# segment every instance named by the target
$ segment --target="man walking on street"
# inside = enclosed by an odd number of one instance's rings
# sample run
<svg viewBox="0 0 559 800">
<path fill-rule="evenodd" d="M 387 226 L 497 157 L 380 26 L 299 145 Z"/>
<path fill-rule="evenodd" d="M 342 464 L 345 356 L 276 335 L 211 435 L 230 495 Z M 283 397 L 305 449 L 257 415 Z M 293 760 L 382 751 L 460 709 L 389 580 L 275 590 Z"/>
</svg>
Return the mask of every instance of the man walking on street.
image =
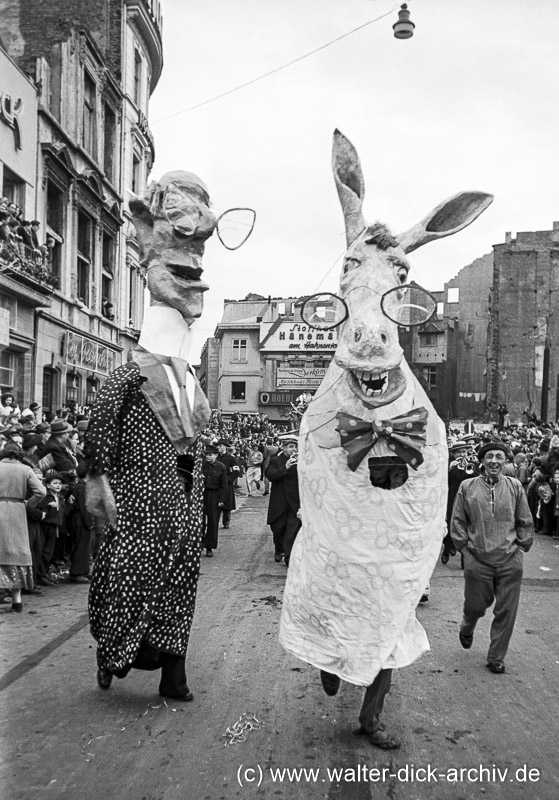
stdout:
<svg viewBox="0 0 559 800">
<path fill-rule="evenodd" d="M 505 672 L 504 661 L 515 623 L 520 594 L 523 570 L 523 553 L 529 550 L 533 542 L 533 522 L 525 493 L 519 480 L 502 474 L 510 453 L 502 442 L 490 442 L 480 448 L 478 455 L 484 470 L 484 475 L 464 481 L 459 487 L 454 506 L 451 523 L 451 533 L 455 546 L 464 555 L 465 601 L 459 636 L 461 645 L 466 649 L 471 648 L 476 624 L 495 600 L 494 619 L 491 628 L 487 665 L 491 672 L 501 674 Z"/>
<path fill-rule="evenodd" d="M 291 550 L 297 534 L 301 526 L 301 522 L 298 516 L 300 505 L 297 469 L 297 438 L 294 434 L 282 439 L 282 450 L 277 456 L 272 456 L 266 471 L 266 476 L 271 483 L 271 491 L 267 519 L 267 523 L 272 529 L 275 554 L 275 561 L 280 562 L 283 557 L 288 567 Z"/>
<path fill-rule="evenodd" d="M 227 486 L 228 487 L 227 496 L 220 511 L 222 515 L 223 528 L 227 530 L 230 526 L 231 512 L 236 509 L 235 488 L 235 482 L 240 474 L 240 468 L 235 458 L 227 450 L 229 443 L 227 440 L 222 439 L 217 442 L 217 448 L 218 452 L 217 461 L 223 464 L 226 468 Z"/>
</svg>

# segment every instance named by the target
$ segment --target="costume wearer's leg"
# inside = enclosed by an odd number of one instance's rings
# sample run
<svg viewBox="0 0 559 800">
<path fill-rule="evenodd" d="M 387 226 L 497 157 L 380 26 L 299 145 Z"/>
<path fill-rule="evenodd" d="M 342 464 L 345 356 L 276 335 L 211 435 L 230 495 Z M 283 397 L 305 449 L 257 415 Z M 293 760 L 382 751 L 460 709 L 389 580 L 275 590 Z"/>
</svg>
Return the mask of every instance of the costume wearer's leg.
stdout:
<svg viewBox="0 0 559 800">
<path fill-rule="evenodd" d="M 519 603 L 523 570 L 523 555 L 518 551 L 511 557 L 506 565 L 498 568 L 495 583 L 495 599 L 494 616 L 490 633 L 491 642 L 488 653 L 488 662 L 499 662 L 504 660 L 513 631 Z"/>
<path fill-rule="evenodd" d="M 159 686 L 159 693 L 168 696 L 174 697 L 183 696 L 188 693 L 187 680 L 185 666 L 185 660 L 186 656 L 181 656 L 165 653 L 161 653 L 161 678 Z"/>
<path fill-rule="evenodd" d="M 71 555 L 70 576 L 85 576 L 89 574 L 89 555 L 91 547 L 91 541 L 92 529 L 86 527 L 81 522 L 75 526 L 73 534 L 73 543 Z"/>
<path fill-rule="evenodd" d="M 301 522 L 297 517 L 296 513 L 289 509 L 286 515 L 286 520 L 285 531 L 283 541 L 283 550 L 286 561 L 289 561 L 292 548 L 297 535 L 301 527 Z"/>
<path fill-rule="evenodd" d="M 391 686 L 392 675 L 393 669 L 382 669 L 378 674 L 373 682 L 366 690 L 359 718 L 361 730 L 370 733 L 374 733 L 379 727 L 379 719 L 384 707 L 385 698 L 389 691 Z"/>
<path fill-rule="evenodd" d="M 465 551 L 464 564 L 464 598 L 463 617 L 459 632 L 466 636 L 472 636 L 478 619 L 484 616 L 488 607 L 494 602 L 494 585 L 495 569 L 477 561 L 473 555 Z"/>
<path fill-rule="evenodd" d="M 205 529 L 205 533 L 203 543 L 203 547 L 207 549 L 216 549 L 218 542 L 219 509 L 218 505 L 219 499 L 218 490 L 206 490 L 204 497 Z"/>
<path fill-rule="evenodd" d="M 287 523 L 287 512 L 285 512 L 277 518 L 270 525 L 272 531 L 275 554 L 279 555 L 284 553 L 284 540 Z"/>
</svg>

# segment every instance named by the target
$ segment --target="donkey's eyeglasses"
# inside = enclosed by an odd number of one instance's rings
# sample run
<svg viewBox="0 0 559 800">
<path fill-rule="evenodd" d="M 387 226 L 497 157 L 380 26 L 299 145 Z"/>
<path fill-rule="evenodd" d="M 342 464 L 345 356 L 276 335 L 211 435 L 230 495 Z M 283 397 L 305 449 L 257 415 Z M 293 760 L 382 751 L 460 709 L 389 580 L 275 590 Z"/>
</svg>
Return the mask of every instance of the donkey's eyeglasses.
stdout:
<svg viewBox="0 0 559 800">
<path fill-rule="evenodd" d="M 380 303 L 383 314 L 393 322 L 403 327 L 415 327 L 426 323 L 436 314 L 437 302 L 431 293 L 413 282 L 394 287 L 382 295 Z M 332 293 L 323 293 L 310 296 L 304 302 L 301 309 L 301 316 L 305 323 L 311 327 L 320 330 L 327 330 L 335 328 L 342 324 L 349 316 L 349 309 L 345 300 Z"/>
</svg>

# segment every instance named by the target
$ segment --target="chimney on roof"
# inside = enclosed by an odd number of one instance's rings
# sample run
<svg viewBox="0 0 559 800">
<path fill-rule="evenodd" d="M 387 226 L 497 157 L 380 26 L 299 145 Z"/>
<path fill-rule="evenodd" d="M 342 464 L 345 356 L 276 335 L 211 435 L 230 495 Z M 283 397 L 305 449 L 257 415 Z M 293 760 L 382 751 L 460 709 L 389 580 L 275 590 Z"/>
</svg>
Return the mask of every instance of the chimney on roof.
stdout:
<svg viewBox="0 0 559 800">
<path fill-rule="evenodd" d="M 510 244 L 512 241 L 512 237 L 511 232 L 506 232 L 505 235 L 505 242 L 506 244 Z"/>
</svg>

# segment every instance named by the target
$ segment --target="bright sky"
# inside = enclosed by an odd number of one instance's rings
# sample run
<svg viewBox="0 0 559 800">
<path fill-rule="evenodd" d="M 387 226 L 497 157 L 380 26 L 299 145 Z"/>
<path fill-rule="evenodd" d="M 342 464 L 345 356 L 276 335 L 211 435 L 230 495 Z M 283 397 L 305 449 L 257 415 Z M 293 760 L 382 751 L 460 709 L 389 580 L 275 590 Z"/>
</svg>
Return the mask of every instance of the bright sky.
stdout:
<svg viewBox="0 0 559 800">
<path fill-rule="evenodd" d="M 443 199 L 463 189 L 480 189 L 496 195 L 493 205 L 466 230 L 411 254 L 412 280 L 437 291 L 463 267 L 504 240 L 505 231 L 548 230 L 559 216 L 559 123 L 557 49 L 559 38 L 559 3 L 555 0 L 411 0 L 407 3 L 416 27 L 413 39 L 395 40 L 392 29 L 400 4 L 385 0 L 164 0 L 164 69 L 150 106 L 149 120 L 157 142 L 153 179 L 174 168 L 194 171 L 207 183 L 217 214 L 233 206 L 252 206 L 258 215 L 252 238 L 237 252 L 225 251 L 215 236 L 207 243 L 204 276 L 211 286 L 193 344 L 192 360 L 197 361 L 201 347 L 221 318 L 224 298 L 241 299 L 251 292 L 278 297 L 337 290 L 341 254 L 344 248 L 344 225 L 330 166 L 332 133 L 337 126 L 354 144 L 360 156 L 366 183 L 365 214 L 367 221 L 382 220 L 396 233 L 412 226 Z M 382 19 L 271 76 L 196 109 L 178 113 L 269 72 L 386 13 Z"/>
</svg>

